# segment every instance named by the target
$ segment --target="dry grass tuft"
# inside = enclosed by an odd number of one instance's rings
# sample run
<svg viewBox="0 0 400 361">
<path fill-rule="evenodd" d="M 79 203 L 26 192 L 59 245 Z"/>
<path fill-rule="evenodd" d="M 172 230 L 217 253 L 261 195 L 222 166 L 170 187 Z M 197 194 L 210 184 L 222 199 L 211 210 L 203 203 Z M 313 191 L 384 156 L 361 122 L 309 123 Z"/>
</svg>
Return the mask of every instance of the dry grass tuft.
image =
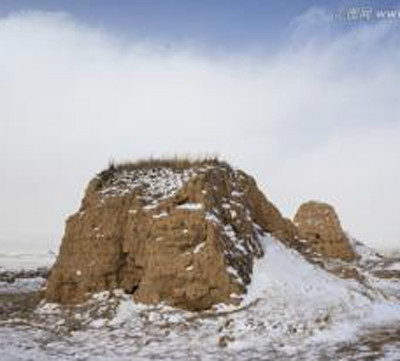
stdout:
<svg viewBox="0 0 400 361">
<path fill-rule="evenodd" d="M 116 174 L 122 171 L 127 171 L 145 169 L 153 169 L 168 168 L 177 171 L 193 168 L 200 168 L 206 166 L 217 166 L 231 169 L 231 166 L 226 162 L 218 159 L 218 157 L 204 157 L 200 158 L 180 157 L 176 156 L 171 158 L 158 158 L 140 159 L 136 161 L 129 161 L 118 163 L 112 160 L 109 163 L 108 168 L 104 170 L 97 175 L 102 182 L 106 182 Z"/>
</svg>

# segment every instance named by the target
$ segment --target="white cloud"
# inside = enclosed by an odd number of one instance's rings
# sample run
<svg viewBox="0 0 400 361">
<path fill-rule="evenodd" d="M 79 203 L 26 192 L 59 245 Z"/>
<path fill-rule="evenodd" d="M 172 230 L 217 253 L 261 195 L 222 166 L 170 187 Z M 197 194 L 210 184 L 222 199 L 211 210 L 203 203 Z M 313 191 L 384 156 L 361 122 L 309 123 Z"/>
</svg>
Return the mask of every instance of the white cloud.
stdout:
<svg viewBox="0 0 400 361">
<path fill-rule="evenodd" d="M 314 10 L 304 21 L 295 22 L 292 40 L 274 54 L 263 56 L 249 53 L 214 57 L 189 48 L 169 50 L 152 43 L 123 43 L 101 31 L 85 27 L 63 14 L 34 13 L 16 14 L 0 20 L 0 165 L 2 170 L 0 193 L 0 240 L 15 240 L 21 244 L 29 239 L 42 244 L 58 244 L 63 230 L 63 219 L 78 207 L 84 186 L 92 175 L 106 165 L 110 158 L 123 159 L 156 155 L 217 153 L 254 174 L 270 198 L 288 215 L 292 214 L 301 201 L 313 198 L 324 199 L 336 205 L 348 230 L 356 236 L 379 246 L 399 246 L 400 231 L 395 218 L 400 212 L 398 183 L 400 179 L 400 103 L 397 99 L 400 89 L 399 37 L 394 27 L 372 25 L 337 33 L 327 21 L 309 21 L 319 13 Z"/>
</svg>

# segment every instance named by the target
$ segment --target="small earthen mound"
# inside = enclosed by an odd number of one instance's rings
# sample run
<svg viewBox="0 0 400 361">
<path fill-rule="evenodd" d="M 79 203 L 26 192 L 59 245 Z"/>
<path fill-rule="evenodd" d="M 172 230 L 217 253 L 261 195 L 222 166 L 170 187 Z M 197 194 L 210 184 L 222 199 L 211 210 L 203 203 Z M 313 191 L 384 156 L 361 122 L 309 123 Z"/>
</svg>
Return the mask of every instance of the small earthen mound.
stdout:
<svg viewBox="0 0 400 361">
<path fill-rule="evenodd" d="M 343 231 L 338 217 L 334 209 L 331 205 L 324 203 L 311 201 L 301 205 L 294 218 L 294 222 L 298 229 L 300 238 L 306 241 L 308 247 L 314 252 L 328 259 L 340 259 L 346 261 L 351 261 L 355 259 L 355 254 L 344 231 Z"/>
<path fill-rule="evenodd" d="M 193 310 L 203 310 L 221 302 L 230 303 L 237 301 L 244 292 L 251 279 L 254 259 L 263 255 L 260 239 L 267 232 L 287 243 L 294 242 L 298 232 L 290 221 L 282 217 L 278 210 L 259 190 L 254 179 L 242 171 L 233 169 L 225 163 L 214 160 L 197 162 L 173 160 L 134 163 L 112 166 L 98 175 L 89 183 L 80 210 L 67 220 L 65 233 L 57 260 L 49 278 L 45 296 L 48 300 L 66 304 L 84 301 L 92 293 L 104 290 L 122 289 L 136 300 L 145 303 L 165 302 L 173 306 Z"/>
</svg>

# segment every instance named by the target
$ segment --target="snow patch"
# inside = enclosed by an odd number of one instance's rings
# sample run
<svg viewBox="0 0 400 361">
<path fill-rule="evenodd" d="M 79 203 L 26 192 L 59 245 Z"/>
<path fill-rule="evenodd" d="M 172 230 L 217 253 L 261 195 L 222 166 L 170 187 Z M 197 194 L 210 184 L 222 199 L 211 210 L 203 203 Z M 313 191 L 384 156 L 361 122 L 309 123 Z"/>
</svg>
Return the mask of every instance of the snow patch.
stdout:
<svg viewBox="0 0 400 361">
<path fill-rule="evenodd" d="M 199 210 L 203 209 L 203 205 L 200 203 L 185 203 L 180 205 L 179 204 L 176 208 L 178 209 L 191 210 Z"/>
<path fill-rule="evenodd" d="M 218 218 L 214 213 L 208 212 L 207 212 L 205 216 L 205 219 L 208 221 L 215 222 L 213 223 L 220 224 L 220 220 Z"/>
<path fill-rule="evenodd" d="M 161 168 L 138 169 L 130 170 L 124 170 L 120 171 L 115 175 L 110 184 L 99 192 L 105 197 L 110 197 L 123 196 L 130 193 L 134 190 L 140 190 L 140 198 L 147 203 L 152 202 L 156 200 L 159 201 L 172 196 L 192 177 L 196 174 L 196 170 L 192 169 L 176 170 L 166 167 Z"/>
<path fill-rule="evenodd" d="M 199 244 L 194 248 L 193 253 L 195 254 L 199 253 L 206 244 L 207 243 L 203 242 Z"/>
<path fill-rule="evenodd" d="M 161 218 L 168 216 L 168 213 L 165 211 L 162 212 L 158 214 L 153 215 L 152 217 L 156 219 Z"/>
</svg>

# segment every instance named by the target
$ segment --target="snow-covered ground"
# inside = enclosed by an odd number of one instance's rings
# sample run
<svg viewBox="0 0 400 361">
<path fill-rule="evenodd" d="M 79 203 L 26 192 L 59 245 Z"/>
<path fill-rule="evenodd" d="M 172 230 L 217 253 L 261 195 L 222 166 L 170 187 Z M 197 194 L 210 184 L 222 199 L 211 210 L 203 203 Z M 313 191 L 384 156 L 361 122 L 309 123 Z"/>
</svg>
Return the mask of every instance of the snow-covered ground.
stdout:
<svg viewBox="0 0 400 361">
<path fill-rule="evenodd" d="M 239 307 L 220 305 L 210 312 L 194 313 L 173 309 L 164 305 L 148 306 L 134 304 L 129 297 L 117 291 L 112 297 L 106 292 L 95 295 L 90 302 L 71 313 L 51 304 L 41 304 L 28 319 L 16 317 L 0 320 L 0 359 L 6 361 L 25 360 L 224 360 L 400 360 L 400 285 L 398 281 L 382 281 L 366 273 L 364 283 L 351 280 L 343 280 L 309 263 L 300 255 L 270 237 L 265 237 L 263 241 L 265 250 L 265 257 L 257 261 L 254 267 L 253 278 L 247 294 Z M 374 255 L 364 248 L 359 250 L 366 258 Z"/>
</svg>

